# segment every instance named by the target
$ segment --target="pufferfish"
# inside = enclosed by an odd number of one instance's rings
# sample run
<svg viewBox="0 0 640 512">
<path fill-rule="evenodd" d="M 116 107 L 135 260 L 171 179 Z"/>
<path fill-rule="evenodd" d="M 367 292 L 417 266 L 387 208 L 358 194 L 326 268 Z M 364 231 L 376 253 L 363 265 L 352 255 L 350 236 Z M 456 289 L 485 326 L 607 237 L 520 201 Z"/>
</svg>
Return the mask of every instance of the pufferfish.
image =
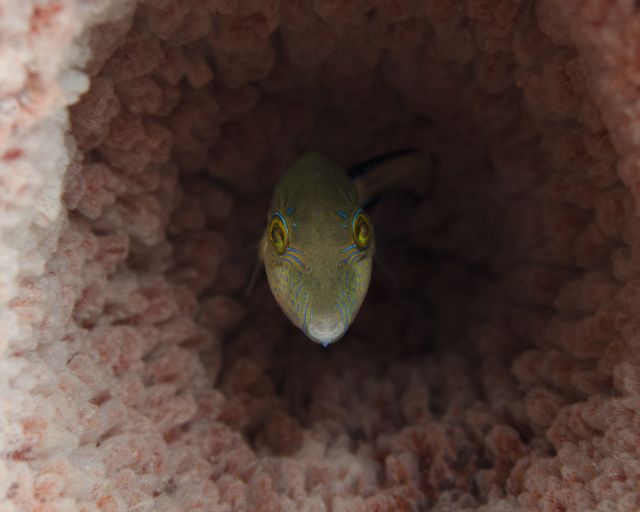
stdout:
<svg viewBox="0 0 640 512">
<path fill-rule="evenodd" d="M 354 180 L 336 163 L 319 153 L 308 152 L 286 171 L 276 184 L 267 218 L 267 227 L 259 246 L 259 255 L 263 263 L 271 291 L 283 312 L 295 326 L 302 330 L 307 337 L 325 347 L 343 337 L 359 311 L 369 288 L 376 245 L 376 236 L 372 221 L 363 206 L 389 184 L 428 164 L 420 154 L 404 152 L 395 158 L 384 158 L 381 163 Z"/>
</svg>

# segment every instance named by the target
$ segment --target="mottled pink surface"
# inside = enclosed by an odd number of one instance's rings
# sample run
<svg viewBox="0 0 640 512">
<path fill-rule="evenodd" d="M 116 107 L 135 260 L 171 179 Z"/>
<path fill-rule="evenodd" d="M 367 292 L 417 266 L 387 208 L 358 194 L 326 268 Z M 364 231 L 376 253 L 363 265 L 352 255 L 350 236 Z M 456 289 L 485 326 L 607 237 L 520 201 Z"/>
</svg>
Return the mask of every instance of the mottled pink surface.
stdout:
<svg viewBox="0 0 640 512">
<path fill-rule="evenodd" d="M 0 5 L 0 368 L 0 511 L 393 512 L 640 511 L 640 216 L 640 12 L 631 1 L 579 0 L 350 0 L 64 0 L 36 1 L 9 0 Z M 322 150 L 347 166 L 382 151 L 409 146 L 437 153 L 440 163 L 434 173 L 391 195 L 374 216 L 379 235 L 404 239 L 380 248 L 381 258 L 400 283 L 397 290 L 378 268 L 369 298 L 347 338 L 325 351 L 288 324 L 262 280 L 249 300 L 242 298 L 255 259 L 245 248 L 258 242 L 271 189 L 282 170 L 306 148 Z"/>
</svg>

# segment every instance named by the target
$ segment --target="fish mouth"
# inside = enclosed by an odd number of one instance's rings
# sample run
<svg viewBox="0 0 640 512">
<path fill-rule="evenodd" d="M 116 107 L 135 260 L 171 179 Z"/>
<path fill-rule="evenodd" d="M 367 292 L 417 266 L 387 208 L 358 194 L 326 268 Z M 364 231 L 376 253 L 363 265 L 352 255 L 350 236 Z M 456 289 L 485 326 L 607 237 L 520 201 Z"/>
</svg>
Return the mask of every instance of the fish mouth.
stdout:
<svg viewBox="0 0 640 512">
<path fill-rule="evenodd" d="M 326 347 L 326 346 L 339 340 L 344 334 L 346 330 L 346 326 L 343 317 L 330 317 L 320 316 L 310 319 L 308 323 L 307 323 L 305 331 L 308 337 L 314 341 Z"/>
</svg>

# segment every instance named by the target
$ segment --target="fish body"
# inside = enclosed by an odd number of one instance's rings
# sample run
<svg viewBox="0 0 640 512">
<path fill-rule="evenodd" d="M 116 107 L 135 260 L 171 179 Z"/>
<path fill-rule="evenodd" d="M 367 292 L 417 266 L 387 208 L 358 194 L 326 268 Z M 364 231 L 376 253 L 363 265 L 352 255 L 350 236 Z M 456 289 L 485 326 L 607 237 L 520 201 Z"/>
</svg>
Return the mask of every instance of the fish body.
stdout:
<svg viewBox="0 0 640 512">
<path fill-rule="evenodd" d="M 260 254 L 271 290 L 285 315 L 312 340 L 326 346 L 339 340 L 346 332 L 361 306 L 369 286 L 375 248 L 373 227 L 367 214 L 361 209 L 357 191 L 350 177 L 339 165 L 319 153 L 306 153 L 282 176 L 275 188 L 268 216 L 268 227 L 260 245 Z"/>
<path fill-rule="evenodd" d="M 421 155 L 404 153 L 363 164 L 362 173 L 353 180 L 338 164 L 318 153 L 310 152 L 305 154 L 285 172 L 276 185 L 267 217 L 268 226 L 260 244 L 259 252 L 273 294 L 286 316 L 312 340 L 326 346 L 342 338 L 358 313 L 369 287 L 375 251 L 375 234 L 372 221 L 360 205 L 367 204 L 384 190 L 429 164 Z"/>
</svg>

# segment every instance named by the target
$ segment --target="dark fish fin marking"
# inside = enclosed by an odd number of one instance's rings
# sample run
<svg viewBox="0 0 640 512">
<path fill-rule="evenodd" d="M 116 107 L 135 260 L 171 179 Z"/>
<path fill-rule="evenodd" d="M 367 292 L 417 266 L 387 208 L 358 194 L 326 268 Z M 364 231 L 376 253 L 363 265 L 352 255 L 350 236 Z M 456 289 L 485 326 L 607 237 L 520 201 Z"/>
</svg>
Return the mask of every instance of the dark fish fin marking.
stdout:
<svg viewBox="0 0 640 512">
<path fill-rule="evenodd" d="M 349 175 L 352 179 L 365 174 L 375 167 L 376 167 L 383 163 L 395 158 L 418 152 L 417 150 L 409 149 L 397 150 L 378 155 L 370 158 L 351 167 L 348 172 Z"/>
</svg>

